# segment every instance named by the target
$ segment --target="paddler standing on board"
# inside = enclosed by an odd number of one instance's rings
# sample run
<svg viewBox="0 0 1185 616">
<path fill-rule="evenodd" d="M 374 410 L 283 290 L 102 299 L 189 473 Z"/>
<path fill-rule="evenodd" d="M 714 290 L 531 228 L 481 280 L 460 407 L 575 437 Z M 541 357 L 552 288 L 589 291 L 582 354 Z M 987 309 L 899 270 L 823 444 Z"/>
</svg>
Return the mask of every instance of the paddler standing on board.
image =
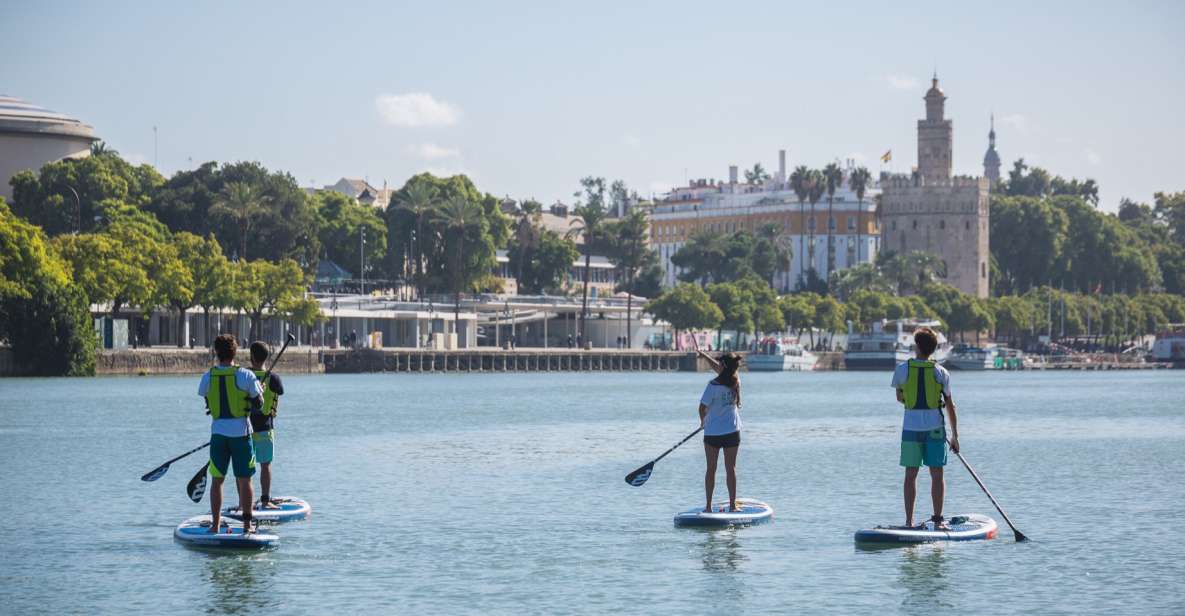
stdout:
<svg viewBox="0 0 1185 616">
<path fill-rule="evenodd" d="M 716 378 L 709 382 L 701 396 L 698 411 L 704 434 L 703 438 L 706 461 L 705 484 L 706 512 L 711 512 L 718 458 L 722 449 L 725 464 L 727 489 L 729 494 L 729 512 L 738 511 L 736 462 L 739 449 L 741 424 L 740 413 L 740 386 L 738 372 L 741 365 L 741 357 L 734 353 L 726 353 L 716 359 L 701 351 L 696 344 L 696 353 L 705 358 L 717 374 Z"/>
<path fill-rule="evenodd" d="M 210 461 L 208 467 L 212 480 L 210 496 L 212 521 L 211 532 L 216 534 L 220 528 L 222 501 L 222 482 L 233 464 L 245 532 L 252 532 L 253 489 L 251 479 L 255 471 L 256 462 L 248 418 L 252 411 L 262 406 L 264 392 L 257 377 L 252 371 L 234 364 L 238 345 L 233 335 L 223 334 L 215 339 L 213 346 L 219 363 L 202 376 L 197 393 L 205 399 L 207 408 L 212 418 L 210 444 Z"/>
<path fill-rule="evenodd" d="M 914 335 L 916 357 L 896 366 L 892 380 L 897 400 L 904 404 L 900 465 L 905 467 L 904 494 L 906 526 L 912 528 L 916 491 L 916 479 L 922 464 L 929 468 L 931 479 L 931 492 L 934 514 L 931 518 L 936 529 L 949 528 L 942 515 L 943 511 L 945 486 L 943 473 L 947 458 L 947 436 L 942 411 L 944 398 L 950 425 L 950 449 L 957 453 L 959 448 L 956 407 L 951 396 L 950 376 L 947 370 L 929 359 L 939 345 L 936 334 L 928 328 L 919 328 Z"/>
<path fill-rule="evenodd" d="M 274 421 L 278 406 L 278 397 L 284 395 L 284 388 L 280 376 L 272 372 L 269 377 L 264 365 L 271 352 L 267 344 L 261 341 L 251 343 L 250 349 L 251 371 L 261 381 L 264 389 L 262 410 L 258 413 L 251 413 L 250 418 L 252 426 L 252 442 L 257 462 L 260 466 L 260 475 L 261 495 L 259 501 L 262 509 L 275 509 L 279 507 L 271 502 L 271 467 L 274 456 Z M 263 384 L 264 377 L 268 377 L 268 381 Z"/>
</svg>

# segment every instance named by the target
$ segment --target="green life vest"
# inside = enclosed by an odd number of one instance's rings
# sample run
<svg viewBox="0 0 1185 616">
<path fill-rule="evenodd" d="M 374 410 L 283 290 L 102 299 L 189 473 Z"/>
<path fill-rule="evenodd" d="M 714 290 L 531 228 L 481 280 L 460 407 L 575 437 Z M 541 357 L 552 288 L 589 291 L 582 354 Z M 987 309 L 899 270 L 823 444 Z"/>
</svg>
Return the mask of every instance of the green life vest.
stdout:
<svg viewBox="0 0 1185 616">
<path fill-rule="evenodd" d="M 252 370 L 264 388 L 264 396 L 262 414 L 270 416 L 275 415 L 276 405 L 278 397 L 274 391 L 270 387 L 270 383 L 263 380 L 268 374 L 266 370 Z M 271 381 L 269 376 L 268 381 Z"/>
<path fill-rule="evenodd" d="M 903 388 L 903 394 L 905 401 L 905 408 L 911 410 L 939 409 L 941 404 L 942 386 L 936 381 L 936 371 L 934 362 L 910 359 L 908 363 L 908 374 L 906 382 Z"/>
<path fill-rule="evenodd" d="M 207 406 L 213 418 L 219 419 L 246 418 L 249 414 L 248 394 L 236 387 L 236 380 L 237 366 L 214 366 L 209 373 L 209 384 L 206 395 Z"/>
</svg>

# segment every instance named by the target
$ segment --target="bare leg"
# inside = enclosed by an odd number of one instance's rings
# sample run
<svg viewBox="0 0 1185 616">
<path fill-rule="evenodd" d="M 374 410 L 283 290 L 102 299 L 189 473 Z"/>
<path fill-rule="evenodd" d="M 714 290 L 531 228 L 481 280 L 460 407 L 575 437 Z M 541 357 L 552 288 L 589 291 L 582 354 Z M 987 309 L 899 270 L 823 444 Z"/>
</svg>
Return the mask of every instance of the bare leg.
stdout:
<svg viewBox="0 0 1185 616">
<path fill-rule="evenodd" d="M 242 513 L 242 518 L 244 525 L 244 532 L 249 531 L 252 519 L 253 501 L 253 487 L 250 477 L 242 478 L 236 477 L 236 481 Z"/>
<path fill-rule="evenodd" d="M 270 467 L 271 463 L 261 463 L 260 468 L 260 475 L 261 493 L 260 502 L 263 507 L 268 507 L 270 500 L 271 471 Z"/>
<path fill-rule="evenodd" d="M 726 469 L 727 484 L 729 495 L 729 499 L 730 511 L 737 511 L 737 486 L 736 463 L 739 447 L 730 447 L 724 449 L 724 458 Z"/>
<path fill-rule="evenodd" d="M 913 526 L 913 521 L 914 508 L 916 497 L 916 479 L 921 467 L 906 467 L 905 471 L 904 486 L 904 500 L 906 519 L 906 526 Z"/>
<path fill-rule="evenodd" d="M 219 530 L 221 520 L 222 496 L 222 487 L 224 478 L 220 477 L 211 477 L 210 496 L 211 514 L 212 520 L 211 533 L 217 534 Z"/>
<path fill-rule="evenodd" d="M 707 466 L 705 476 L 705 489 L 706 501 L 705 512 L 710 512 L 713 498 L 715 477 L 717 466 L 719 448 L 704 444 Z"/>
<path fill-rule="evenodd" d="M 931 493 L 933 505 L 934 516 L 941 517 L 943 513 L 944 497 L 945 490 L 944 471 L 943 467 L 929 467 L 931 479 Z"/>
</svg>

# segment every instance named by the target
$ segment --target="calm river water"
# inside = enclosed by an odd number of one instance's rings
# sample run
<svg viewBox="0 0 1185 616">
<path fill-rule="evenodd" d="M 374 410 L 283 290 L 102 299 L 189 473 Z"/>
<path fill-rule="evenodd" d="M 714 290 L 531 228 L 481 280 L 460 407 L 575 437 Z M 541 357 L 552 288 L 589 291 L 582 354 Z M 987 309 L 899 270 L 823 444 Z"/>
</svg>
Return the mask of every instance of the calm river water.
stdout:
<svg viewBox="0 0 1185 616">
<path fill-rule="evenodd" d="M 182 519 L 205 511 L 184 496 L 184 485 L 205 459 L 197 455 L 177 463 L 161 481 L 145 485 L 139 475 L 205 440 L 209 429 L 193 378 L 0 379 L 0 613 L 235 613 L 314 614 L 430 610 L 441 613 L 834 613 L 969 614 L 1064 613 L 1182 614 L 1185 599 L 1185 371 L 1111 373 L 955 373 L 963 451 L 1017 524 L 1034 542 L 1016 545 L 997 513 L 952 455 L 948 474 L 948 514 L 982 512 L 1001 521 L 1001 538 L 988 542 L 873 551 L 855 549 L 851 533 L 864 526 L 900 522 L 899 411 L 885 373 L 745 374 L 744 441 L 740 456 L 741 495 L 766 500 L 777 510 L 772 525 L 716 533 L 675 529 L 671 515 L 701 502 L 703 451 L 695 439 L 658 464 L 646 486 L 631 488 L 621 478 L 696 427 L 696 404 L 707 374 L 370 375 L 289 377 L 278 423 L 275 493 L 302 496 L 315 508 L 312 520 L 278 527 L 283 544 L 275 551 L 248 555 L 209 555 L 175 545 L 171 530 Z M 929 515 L 927 477 L 920 482 L 919 515 Z"/>
</svg>

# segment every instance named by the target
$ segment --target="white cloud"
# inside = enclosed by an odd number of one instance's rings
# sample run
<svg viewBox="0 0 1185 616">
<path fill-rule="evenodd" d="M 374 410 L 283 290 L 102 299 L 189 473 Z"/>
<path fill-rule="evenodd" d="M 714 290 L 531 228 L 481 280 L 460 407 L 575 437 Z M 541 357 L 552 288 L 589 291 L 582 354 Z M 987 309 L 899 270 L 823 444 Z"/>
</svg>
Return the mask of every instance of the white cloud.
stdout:
<svg viewBox="0 0 1185 616">
<path fill-rule="evenodd" d="M 918 80 L 912 76 L 897 74 L 890 74 L 886 76 L 886 80 L 892 88 L 902 90 L 908 90 L 918 88 Z"/>
<path fill-rule="evenodd" d="M 406 149 L 407 152 L 419 158 L 427 160 L 435 160 L 460 157 L 460 153 L 459 149 L 442 146 L 432 143 L 424 143 L 418 144 L 408 145 Z"/>
<path fill-rule="evenodd" d="M 381 118 L 386 124 L 404 127 L 449 126 L 456 124 L 460 119 L 461 111 L 458 107 L 445 101 L 438 100 L 428 93 L 416 92 L 404 94 L 381 94 L 375 100 L 375 104 Z"/>
<path fill-rule="evenodd" d="M 625 133 L 621 138 L 622 144 L 634 149 L 640 148 L 641 144 L 641 139 L 637 136 L 631 133 Z"/>
<path fill-rule="evenodd" d="M 1096 151 L 1091 148 L 1086 148 L 1084 151 L 1084 155 L 1088 163 L 1093 166 L 1099 166 L 1102 162 L 1100 154 Z"/>
<path fill-rule="evenodd" d="M 1010 114 L 999 117 L 999 123 L 1004 126 L 1011 128 L 1019 135 L 1027 135 L 1029 131 L 1029 123 L 1027 117 L 1021 114 Z"/>
</svg>

